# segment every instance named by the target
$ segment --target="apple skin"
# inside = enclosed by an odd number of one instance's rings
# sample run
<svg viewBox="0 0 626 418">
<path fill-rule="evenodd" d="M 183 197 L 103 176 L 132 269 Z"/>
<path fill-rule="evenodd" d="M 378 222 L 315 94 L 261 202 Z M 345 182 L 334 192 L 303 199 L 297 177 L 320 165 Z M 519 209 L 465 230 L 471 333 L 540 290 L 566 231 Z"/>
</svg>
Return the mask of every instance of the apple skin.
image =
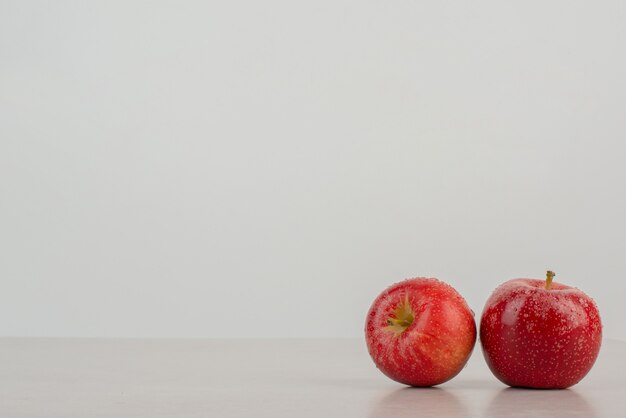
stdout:
<svg viewBox="0 0 626 418">
<path fill-rule="evenodd" d="M 580 290 L 555 282 L 546 290 L 546 280 L 521 278 L 507 281 L 497 288 L 487 301 L 481 318 L 480 329 L 480 339 L 484 356 L 490 369 L 498 379 L 509 386 L 548 389 L 566 388 L 576 384 L 589 372 L 599 353 L 602 337 L 602 327 L 598 308 L 592 299 Z"/>
<path fill-rule="evenodd" d="M 465 365 L 470 356 L 476 341 L 477 331 L 473 313 L 461 295 L 449 285 L 436 279 L 418 277 L 397 283 L 384 290 L 374 301 L 367 315 L 365 330 L 366 342 L 369 353 L 379 370 L 393 380 L 410 386 L 427 387 L 440 384 L 456 376 Z M 389 322 L 399 321 L 398 317 L 409 317 L 411 320 L 395 326 Z"/>
</svg>

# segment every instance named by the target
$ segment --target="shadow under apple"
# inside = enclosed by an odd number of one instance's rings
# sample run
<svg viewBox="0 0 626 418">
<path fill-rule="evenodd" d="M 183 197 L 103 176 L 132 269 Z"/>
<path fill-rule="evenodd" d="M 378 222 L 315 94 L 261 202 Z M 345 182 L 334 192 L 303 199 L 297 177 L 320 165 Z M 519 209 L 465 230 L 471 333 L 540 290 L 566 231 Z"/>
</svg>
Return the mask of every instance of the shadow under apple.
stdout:
<svg viewBox="0 0 626 418">
<path fill-rule="evenodd" d="M 468 417 L 469 413 L 467 409 L 455 395 L 445 389 L 437 388 L 417 388 L 407 387 L 395 391 L 387 395 L 375 404 L 368 418 L 375 418 L 455 418 Z"/>
<path fill-rule="evenodd" d="M 495 417 L 499 418 L 508 417 L 542 417 L 559 416 L 593 418 L 597 416 L 596 412 L 590 403 L 581 395 L 572 390 L 567 389 L 559 390 L 529 389 L 513 388 L 507 388 L 501 390 L 492 400 L 489 405 L 485 416 L 488 418 Z"/>
</svg>

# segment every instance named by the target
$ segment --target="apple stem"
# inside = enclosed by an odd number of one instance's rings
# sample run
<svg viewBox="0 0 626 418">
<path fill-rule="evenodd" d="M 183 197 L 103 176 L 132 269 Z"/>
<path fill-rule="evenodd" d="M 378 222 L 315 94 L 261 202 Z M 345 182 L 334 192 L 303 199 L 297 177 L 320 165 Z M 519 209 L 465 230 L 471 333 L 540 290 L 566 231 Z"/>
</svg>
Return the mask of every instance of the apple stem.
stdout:
<svg viewBox="0 0 626 418">
<path fill-rule="evenodd" d="M 553 278 L 555 275 L 556 274 L 552 271 L 548 270 L 546 274 L 546 283 L 545 288 L 549 290 L 551 288 L 552 284 Z"/>
</svg>

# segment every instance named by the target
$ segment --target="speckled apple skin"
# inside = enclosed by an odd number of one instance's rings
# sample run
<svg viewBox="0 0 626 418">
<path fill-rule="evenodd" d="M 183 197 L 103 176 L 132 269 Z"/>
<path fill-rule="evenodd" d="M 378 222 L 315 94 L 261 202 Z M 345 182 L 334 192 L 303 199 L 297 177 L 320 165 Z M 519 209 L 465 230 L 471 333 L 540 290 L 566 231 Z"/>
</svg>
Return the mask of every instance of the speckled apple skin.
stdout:
<svg viewBox="0 0 626 418">
<path fill-rule="evenodd" d="M 469 358 L 476 341 L 477 331 L 473 313 L 461 295 L 449 285 L 434 278 L 413 278 L 394 284 L 381 293 L 374 301 L 367 315 L 365 332 L 368 351 L 377 367 L 388 377 L 398 382 L 412 386 L 427 387 L 440 384 L 456 376 L 464 366 Z M 415 316 L 414 321 L 405 331 L 398 335 L 386 329 L 388 319 L 396 306 L 407 297 Z"/>
<path fill-rule="evenodd" d="M 602 327 L 599 312 L 593 300 L 580 290 L 553 281 L 551 289 L 545 289 L 545 280 L 531 279 L 515 279 L 506 282 L 497 288 L 486 303 L 480 322 L 480 339 L 484 356 L 489 367 L 496 377 L 508 386 L 550 389 L 566 388 L 576 384 L 589 372 L 599 353 L 602 337 Z"/>
</svg>

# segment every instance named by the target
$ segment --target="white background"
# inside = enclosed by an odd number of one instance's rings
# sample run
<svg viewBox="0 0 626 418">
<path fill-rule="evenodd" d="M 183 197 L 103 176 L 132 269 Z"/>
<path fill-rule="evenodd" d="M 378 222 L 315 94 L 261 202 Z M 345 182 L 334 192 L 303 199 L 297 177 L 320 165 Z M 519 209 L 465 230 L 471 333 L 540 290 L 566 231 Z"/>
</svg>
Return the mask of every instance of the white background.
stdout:
<svg viewBox="0 0 626 418">
<path fill-rule="evenodd" d="M 325 0 L 305 3 L 285 0 L 185 2 L 67 1 L 56 2 L 1 0 L 0 13 L 0 336 L 274 337 L 361 336 L 366 311 L 374 297 L 390 283 L 415 275 L 436 276 L 458 288 L 478 315 L 496 285 L 512 277 L 542 277 L 546 268 L 555 269 L 558 281 L 577 286 L 596 299 L 602 313 L 607 337 L 626 339 L 624 293 L 626 141 L 626 9 L 622 1 L 437 2 Z"/>
</svg>

